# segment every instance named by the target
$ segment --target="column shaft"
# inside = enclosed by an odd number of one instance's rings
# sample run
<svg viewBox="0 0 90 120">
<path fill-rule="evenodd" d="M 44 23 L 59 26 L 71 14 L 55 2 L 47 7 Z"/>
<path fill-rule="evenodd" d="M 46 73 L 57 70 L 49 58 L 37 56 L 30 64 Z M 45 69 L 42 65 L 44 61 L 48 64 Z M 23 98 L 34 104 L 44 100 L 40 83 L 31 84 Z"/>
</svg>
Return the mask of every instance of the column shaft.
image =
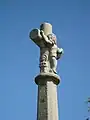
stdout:
<svg viewBox="0 0 90 120">
<path fill-rule="evenodd" d="M 37 120 L 58 120 L 58 110 L 57 95 L 57 85 L 51 81 L 47 79 L 48 80 L 41 80 L 45 82 L 43 83 L 42 81 L 42 83 L 38 85 L 38 99 L 37 104 L 38 102 L 38 106 L 37 109 L 38 107 L 37 112 Z"/>
</svg>

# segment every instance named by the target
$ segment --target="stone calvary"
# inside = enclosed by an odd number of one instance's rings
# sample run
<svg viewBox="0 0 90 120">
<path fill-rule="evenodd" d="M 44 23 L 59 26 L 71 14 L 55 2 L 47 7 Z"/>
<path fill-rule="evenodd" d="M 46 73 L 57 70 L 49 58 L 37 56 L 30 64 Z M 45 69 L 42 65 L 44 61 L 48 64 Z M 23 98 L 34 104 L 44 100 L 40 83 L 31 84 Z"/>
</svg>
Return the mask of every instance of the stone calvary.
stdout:
<svg viewBox="0 0 90 120">
<path fill-rule="evenodd" d="M 39 65 L 41 74 L 42 73 L 53 73 L 57 74 L 56 67 L 57 69 L 57 60 L 60 59 L 61 55 L 63 54 L 63 50 L 62 48 L 58 48 L 57 43 L 57 39 L 56 35 L 52 32 L 52 25 L 48 23 L 43 23 L 42 25 L 41 23 L 40 29 L 33 29 L 30 33 L 30 38 L 35 44 L 39 46 L 40 50 L 40 63 Z"/>
</svg>

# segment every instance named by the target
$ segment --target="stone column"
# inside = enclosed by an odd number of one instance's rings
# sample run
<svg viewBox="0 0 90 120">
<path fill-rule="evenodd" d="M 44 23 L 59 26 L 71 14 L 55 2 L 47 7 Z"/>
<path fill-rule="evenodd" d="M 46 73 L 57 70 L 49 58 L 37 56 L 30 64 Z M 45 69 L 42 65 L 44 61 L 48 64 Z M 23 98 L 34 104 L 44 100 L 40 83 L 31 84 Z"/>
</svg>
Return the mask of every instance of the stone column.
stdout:
<svg viewBox="0 0 90 120">
<path fill-rule="evenodd" d="M 41 74 L 39 74 L 35 79 L 35 81 L 38 86 L 38 93 L 37 108 L 37 120 L 58 120 L 58 108 L 57 93 L 57 85 L 59 84 L 60 80 L 59 76 L 58 75 L 43 73 Z"/>
<path fill-rule="evenodd" d="M 59 76 L 58 76 L 56 71 L 53 68 L 52 70 L 52 65 L 56 70 L 56 65 L 57 61 L 60 57 L 62 53 L 62 49 L 58 50 L 57 44 L 55 36 L 53 36 L 52 27 L 52 25 L 48 23 L 44 23 L 40 25 L 40 29 L 34 29 L 31 31 L 29 36 L 32 41 L 40 48 L 40 65 L 39 63 L 40 70 L 40 74 L 35 78 L 35 82 L 38 86 L 38 92 L 37 109 L 37 120 L 58 120 L 58 109 L 57 92 L 57 85 L 59 84 L 60 80 Z M 59 58 L 58 56 L 59 54 Z"/>
</svg>

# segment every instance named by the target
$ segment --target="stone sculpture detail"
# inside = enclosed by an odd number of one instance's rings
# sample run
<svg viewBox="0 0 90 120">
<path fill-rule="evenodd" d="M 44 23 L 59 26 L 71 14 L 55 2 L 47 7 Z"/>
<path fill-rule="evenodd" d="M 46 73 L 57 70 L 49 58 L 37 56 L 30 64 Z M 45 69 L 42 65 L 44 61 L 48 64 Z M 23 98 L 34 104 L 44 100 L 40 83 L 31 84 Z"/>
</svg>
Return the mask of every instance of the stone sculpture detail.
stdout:
<svg viewBox="0 0 90 120">
<path fill-rule="evenodd" d="M 57 40 L 56 35 L 52 33 L 52 28 L 51 24 L 47 23 L 43 23 L 42 25 L 41 23 L 40 30 L 38 29 L 33 29 L 30 33 L 30 39 L 34 41 L 32 42 L 35 42 L 40 48 L 40 63 L 39 65 L 40 69 L 40 73 L 53 73 L 57 74 L 56 67 L 57 69 L 57 60 L 60 59 L 61 55 L 63 54 L 63 50 L 62 48 L 58 48 L 57 44 Z M 51 25 L 51 30 L 50 28 Z"/>
</svg>

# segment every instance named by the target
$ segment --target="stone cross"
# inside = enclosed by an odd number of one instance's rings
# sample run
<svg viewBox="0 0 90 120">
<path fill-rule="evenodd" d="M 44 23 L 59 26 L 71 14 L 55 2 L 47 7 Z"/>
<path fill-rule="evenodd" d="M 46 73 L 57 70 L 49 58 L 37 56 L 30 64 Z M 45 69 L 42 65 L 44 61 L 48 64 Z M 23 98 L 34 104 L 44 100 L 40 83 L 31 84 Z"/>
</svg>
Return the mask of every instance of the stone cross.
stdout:
<svg viewBox="0 0 90 120">
<path fill-rule="evenodd" d="M 52 25 L 49 23 L 44 23 L 40 25 L 40 29 L 34 29 L 31 31 L 29 36 L 32 41 L 40 48 L 40 65 L 39 63 L 40 70 L 40 74 L 35 77 L 35 82 L 38 86 L 38 91 L 37 108 L 37 120 L 58 120 L 58 109 L 57 92 L 57 86 L 60 82 L 60 78 L 57 74 L 56 67 L 57 69 L 57 61 L 61 56 L 63 53 L 63 49 L 57 47 L 57 39 L 55 34 L 53 34 L 52 29 Z"/>
<path fill-rule="evenodd" d="M 63 54 L 63 50 L 62 48 L 58 48 L 57 45 L 57 40 L 56 35 L 52 33 L 52 25 L 48 23 L 43 23 L 42 25 L 41 23 L 40 30 L 38 29 L 33 29 L 30 33 L 30 37 L 33 42 L 40 47 L 40 63 L 39 65 L 41 74 L 42 72 L 45 73 L 49 73 L 49 72 L 57 74 L 56 67 L 57 69 L 57 61 L 61 56 Z"/>
</svg>

